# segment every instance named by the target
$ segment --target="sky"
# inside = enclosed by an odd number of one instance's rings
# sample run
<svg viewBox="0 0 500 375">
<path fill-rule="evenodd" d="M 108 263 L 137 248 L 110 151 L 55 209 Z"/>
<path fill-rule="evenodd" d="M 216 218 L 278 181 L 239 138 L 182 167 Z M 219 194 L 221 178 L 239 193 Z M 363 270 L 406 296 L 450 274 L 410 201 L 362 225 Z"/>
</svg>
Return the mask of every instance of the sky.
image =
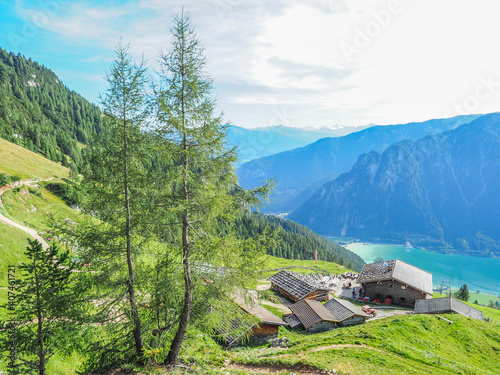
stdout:
<svg viewBox="0 0 500 375">
<path fill-rule="evenodd" d="M 112 62 L 114 48 L 121 39 L 130 45 L 130 53 L 137 59 L 145 57 L 153 80 L 159 68 L 159 53 L 170 49 L 172 15 L 184 11 L 189 13 L 205 51 L 208 63 L 206 69 L 214 80 L 213 95 L 218 98 L 218 108 L 228 123 L 249 128 L 282 125 L 294 127 L 326 127 L 397 124 L 467 114 L 496 112 L 500 110 L 500 21 L 500 2 L 496 0 L 309 0 L 108 0 L 0 0 L 0 47 L 33 59 L 53 70 L 67 86 L 97 104 L 107 85 L 103 77 Z"/>
</svg>

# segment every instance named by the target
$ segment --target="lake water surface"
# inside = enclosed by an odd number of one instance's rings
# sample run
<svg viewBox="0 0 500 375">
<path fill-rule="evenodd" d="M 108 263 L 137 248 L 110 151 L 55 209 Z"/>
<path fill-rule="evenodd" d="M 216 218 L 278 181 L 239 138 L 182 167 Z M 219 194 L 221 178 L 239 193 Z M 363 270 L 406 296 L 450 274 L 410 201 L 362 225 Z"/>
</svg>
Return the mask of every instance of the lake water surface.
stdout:
<svg viewBox="0 0 500 375">
<path fill-rule="evenodd" d="M 500 294 L 500 258 L 488 258 L 462 255 L 440 254 L 416 248 L 411 249 L 400 245 L 390 245 L 363 243 L 351 243 L 345 247 L 357 254 L 366 262 L 371 263 L 376 257 L 381 257 L 386 260 L 395 259 L 399 259 L 433 274 L 433 283 L 435 288 L 440 286 L 442 280 L 450 281 L 452 288 L 457 289 L 464 284 L 467 284 L 469 291 L 474 292 L 479 289 L 483 293 L 496 295 Z"/>
</svg>

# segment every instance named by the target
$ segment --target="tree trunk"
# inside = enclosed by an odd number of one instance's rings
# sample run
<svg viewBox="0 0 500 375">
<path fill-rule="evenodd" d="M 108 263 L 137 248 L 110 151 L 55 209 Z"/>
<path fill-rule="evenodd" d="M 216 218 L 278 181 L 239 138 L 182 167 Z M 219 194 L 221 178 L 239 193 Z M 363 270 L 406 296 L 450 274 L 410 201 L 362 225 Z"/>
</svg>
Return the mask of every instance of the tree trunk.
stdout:
<svg viewBox="0 0 500 375">
<path fill-rule="evenodd" d="M 128 181 L 128 146 L 126 129 L 127 123 L 124 109 L 123 127 L 125 163 L 124 168 L 124 189 L 125 199 L 126 221 L 126 226 L 125 230 L 126 238 L 126 251 L 128 271 L 129 276 L 128 279 L 128 292 L 132 318 L 134 327 L 133 332 L 137 357 L 139 362 L 143 363 L 143 343 L 141 329 L 141 324 L 138 311 L 135 294 L 134 276 L 134 272 L 132 256 L 131 233 L 131 224 L 130 201 Z"/>
<path fill-rule="evenodd" d="M 35 256 L 33 263 L 33 267 L 35 279 L 36 287 L 36 302 L 37 330 L 38 352 L 39 361 L 38 366 L 38 371 L 39 375 L 46 375 L 46 362 L 44 346 L 43 338 L 44 334 L 43 329 L 43 313 L 41 309 L 41 300 L 40 291 L 41 287 L 39 281 L 37 269 L 37 261 Z M 41 247 L 40 243 L 37 245 Z"/>
<path fill-rule="evenodd" d="M 185 287 L 184 304 L 177 332 L 171 345 L 170 350 L 165 361 L 165 364 L 172 364 L 176 362 L 189 323 L 193 296 L 192 290 L 193 286 L 191 278 L 190 265 L 189 243 L 187 241 L 187 215 L 184 215 L 183 222 L 183 245 L 184 249 L 183 254 L 183 259 L 184 277 Z"/>
<path fill-rule="evenodd" d="M 166 364 L 172 364 L 176 362 L 189 323 L 193 296 L 193 286 L 191 277 L 190 262 L 189 222 L 189 200 L 188 175 L 189 165 L 187 139 L 185 131 L 185 118 L 183 115 L 183 129 L 184 133 L 183 137 L 182 148 L 184 152 L 183 169 L 184 178 L 183 185 L 184 202 L 186 206 L 182 220 L 182 236 L 183 258 L 183 264 L 185 288 L 184 304 L 177 332 L 171 345 L 170 350 L 165 361 Z M 182 103 L 182 113 L 185 114 L 184 101 L 184 97 Z"/>
</svg>

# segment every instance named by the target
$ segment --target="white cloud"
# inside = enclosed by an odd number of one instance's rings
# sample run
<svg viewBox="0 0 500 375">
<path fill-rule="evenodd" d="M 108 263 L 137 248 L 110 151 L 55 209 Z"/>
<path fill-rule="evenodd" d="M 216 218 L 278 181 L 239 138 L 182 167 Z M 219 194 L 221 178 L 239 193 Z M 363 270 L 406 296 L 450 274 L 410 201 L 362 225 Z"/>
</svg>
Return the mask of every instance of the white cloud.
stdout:
<svg viewBox="0 0 500 375">
<path fill-rule="evenodd" d="M 500 82 L 500 53 L 496 38 L 500 33 L 500 24 L 497 20 L 500 8 L 498 0 L 481 0 L 473 3 L 466 0 L 416 1 L 406 0 L 352 0 L 294 1 L 234 0 L 184 1 L 140 0 L 127 2 L 95 5 L 83 1 L 67 2 L 50 19 L 44 28 L 78 43 L 101 46 L 110 51 L 120 38 L 131 43 L 131 52 L 138 57 L 143 53 L 151 66 L 156 69 L 159 48 L 169 49 L 171 15 L 183 9 L 191 14 L 193 23 L 206 48 L 209 72 L 214 78 L 221 107 L 232 121 L 242 126 L 265 126 L 276 119 L 276 108 L 287 107 L 291 126 L 359 125 L 370 123 L 398 123 L 440 117 L 473 95 L 481 79 L 490 77 Z M 494 88 L 489 96 L 468 107 L 481 112 L 497 111 L 499 107 L 500 89 Z M 20 3 L 19 10 L 25 17 L 32 17 L 37 10 Z"/>
</svg>

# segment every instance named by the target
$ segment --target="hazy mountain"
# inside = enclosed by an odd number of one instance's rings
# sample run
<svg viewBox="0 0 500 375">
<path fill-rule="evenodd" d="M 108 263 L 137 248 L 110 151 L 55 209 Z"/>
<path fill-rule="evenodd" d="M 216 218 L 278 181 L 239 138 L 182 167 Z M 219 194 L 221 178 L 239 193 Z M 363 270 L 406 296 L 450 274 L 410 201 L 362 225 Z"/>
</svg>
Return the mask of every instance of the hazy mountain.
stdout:
<svg viewBox="0 0 500 375">
<path fill-rule="evenodd" d="M 342 136 L 368 127 L 369 126 L 357 127 L 348 127 L 326 128 L 314 129 L 316 128 L 294 128 L 281 125 L 251 129 L 231 125 L 229 128 L 228 139 L 231 144 L 238 146 L 240 154 L 240 163 L 244 163 L 248 161 L 281 152 L 304 146 L 321 138 Z"/>
<path fill-rule="evenodd" d="M 242 165 L 237 172 L 242 188 L 252 188 L 260 184 L 264 180 L 273 177 L 277 183 L 277 191 L 271 198 L 271 202 L 264 211 L 269 212 L 289 212 L 297 208 L 311 196 L 324 183 L 332 180 L 340 174 L 351 169 L 360 155 L 373 150 L 381 152 L 394 143 L 404 139 L 416 140 L 425 136 L 452 129 L 476 119 L 479 115 L 469 115 L 445 119 L 431 120 L 419 123 L 413 123 L 398 125 L 375 126 L 337 138 L 324 138 L 304 147 L 251 161 Z"/>
<path fill-rule="evenodd" d="M 483 116 L 454 130 L 412 141 L 406 140 L 394 144 L 382 153 L 372 152 L 360 156 L 352 170 L 325 184 L 306 202 L 288 217 L 321 234 L 348 236 L 369 240 L 377 240 L 403 243 L 407 241 L 424 246 L 437 247 L 445 245 L 461 252 L 500 255 L 500 114 L 492 114 Z"/>
</svg>

